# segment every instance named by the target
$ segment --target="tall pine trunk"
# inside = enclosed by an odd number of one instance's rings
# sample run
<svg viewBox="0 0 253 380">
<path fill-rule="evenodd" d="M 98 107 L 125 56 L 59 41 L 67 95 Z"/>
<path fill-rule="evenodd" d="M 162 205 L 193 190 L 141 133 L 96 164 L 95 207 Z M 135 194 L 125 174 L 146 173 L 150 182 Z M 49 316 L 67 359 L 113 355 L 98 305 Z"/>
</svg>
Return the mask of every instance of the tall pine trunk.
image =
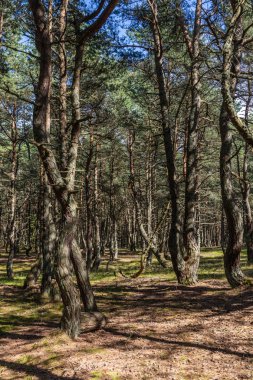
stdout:
<svg viewBox="0 0 253 380">
<path fill-rule="evenodd" d="M 9 253 L 8 257 L 6 271 L 7 269 L 7 277 L 12 280 L 14 276 L 13 265 L 13 260 L 15 255 L 16 247 L 16 209 L 17 201 L 16 186 L 18 166 L 18 133 L 16 121 L 16 105 L 13 106 L 11 129 L 11 142 L 12 146 L 11 157 L 11 172 L 10 195 L 10 201 L 11 209 L 10 213 L 8 229 L 9 241 Z"/>
<path fill-rule="evenodd" d="M 240 255 L 243 243 L 243 222 L 241 213 L 237 203 L 235 192 L 233 188 L 232 177 L 232 162 L 231 164 L 233 142 L 232 137 L 232 133 L 230 125 L 230 119 L 227 108 L 227 99 L 224 95 L 220 113 L 220 120 L 219 120 L 221 140 L 220 161 L 220 175 L 223 206 L 227 221 L 227 230 L 228 234 L 227 243 L 224 253 L 224 264 L 225 272 L 228 282 L 232 287 L 236 287 L 245 283 L 245 278 L 240 266 Z M 236 89 L 237 79 L 240 72 L 240 66 L 242 50 L 241 51 L 240 40 L 241 40 L 243 31 L 241 18 L 239 16 L 233 35 L 231 38 L 231 66 L 226 64 L 226 59 L 224 59 L 223 86 L 229 85 L 229 91 L 232 97 L 234 97 Z M 230 79 L 228 85 L 227 80 L 224 84 L 224 77 L 230 74 L 230 68 L 234 76 Z M 231 0 L 231 5 L 234 11 L 236 10 L 238 4 L 237 0 Z M 226 52 L 227 47 L 225 43 L 224 48 Z"/>
</svg>

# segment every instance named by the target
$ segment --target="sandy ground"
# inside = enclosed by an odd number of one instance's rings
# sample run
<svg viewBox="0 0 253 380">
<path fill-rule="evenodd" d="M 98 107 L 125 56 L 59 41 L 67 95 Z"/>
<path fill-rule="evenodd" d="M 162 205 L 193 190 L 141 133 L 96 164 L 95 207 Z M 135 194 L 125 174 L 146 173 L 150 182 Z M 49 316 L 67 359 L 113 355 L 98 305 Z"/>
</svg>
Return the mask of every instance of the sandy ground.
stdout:
<svg viewBox="0 0 253 380">
<path fill-rule="evenodd" d="M 253 293 L 251 288 L 231 290 L 223 280 L 205 281 L 194 287 L 187 288 L 170 282 L 146 279 L 138 279 L 133 281 L 124 280 L 106 284 L 97 285 L 95 289 L 99 305 L 108 318 L 107 326 L 102 330 L 81 335 L 76 341 L 72 341 L 58 330 L 58 323 L 56 319 L 36 321 L 21 319 L 20 323 L 14 322 L 14 329 L 0 334 L 0 379 L 67 379 L 112 379 L 116 380 L 123 379 L 218 380 L 253 379 L 253 321 L 252 317 L 253 307 Z M 1 291 L 5 301 L 13 302 L 14 297 L 23 297 L 21 289 L 2 286 Z"/>
</svg>

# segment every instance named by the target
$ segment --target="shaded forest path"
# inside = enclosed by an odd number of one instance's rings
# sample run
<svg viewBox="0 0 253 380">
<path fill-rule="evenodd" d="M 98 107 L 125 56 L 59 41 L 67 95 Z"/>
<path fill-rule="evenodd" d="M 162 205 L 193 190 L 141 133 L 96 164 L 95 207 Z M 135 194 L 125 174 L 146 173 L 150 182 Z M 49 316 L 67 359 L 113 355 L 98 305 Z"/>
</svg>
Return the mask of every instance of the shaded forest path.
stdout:
<svg viewBox="0 0 253 380">
<path fill-rule="evenodd" d="M 175 282 L 165 280 L 163 274 L 156 273 L 154 277 L 148 276 L 129 281 L 120 279 L 99 279 L 93 282 L 99 305 L 108 317 L 108 323 L 104 330 L 84 334 L 75 341 L 71 341 L 57 329 L 60 312 L 60 305 L 43 305 L 36 302 L 37 293 L 24 294 L 20 286 L 8 284 L 1 284 L 0 323 L 0 379 L 85 379 L 169 379 L 173 380 L 208 379 L 253 379 L 253 346 L 252 329 L 253 295 L 252 288 L 232 290 L 223 279 L 201 280 L 198 286 L 190 287 L 177 286 Z M 207 265 L 212 258 L 205 257 Z"/>
</svg>

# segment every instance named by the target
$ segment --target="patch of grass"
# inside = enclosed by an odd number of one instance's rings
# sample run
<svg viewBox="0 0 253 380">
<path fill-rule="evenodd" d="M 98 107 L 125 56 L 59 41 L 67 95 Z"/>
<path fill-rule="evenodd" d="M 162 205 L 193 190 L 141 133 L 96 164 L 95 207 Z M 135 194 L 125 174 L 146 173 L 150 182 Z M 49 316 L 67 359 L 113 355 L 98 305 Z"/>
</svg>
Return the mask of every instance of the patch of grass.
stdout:
<svg viewBox="0 0 253 380">
<path fill-rule="evenodd" d="M 42 365 L 48 369 L 52 369 L 56 367 L 59 363 L 60 359 L 65 355 L 62 355 L 58 354 L 52 353 L 51 354 L 47 356 L 47 358 L 39 363 L 41 365 Z"/>
<path fill-rule="evenodd" d="M 103 353 L 107 350 L 105 348 L 97 347 L 94 347 L 90 348 L 86 348 L 79 351 L 80 352 L 88 354 L 96 354 Z"/>
<path fill-rule="evenodd" d="M 92 371 L 90 374 L 90 379 L 95 380 L 110 380 L 120 380 L 120 378 L 118 374 L 113 372 L 96 371 Z"/>
<path fill-rule="evenodd" d="M 27 354 L 28 355 L 24 355 L 17 359 L 17 363 L 22 364 L 33 364 L 34 362 L 34 356 Z"/>
<path fill-rule="evenodd" d="M 13 264 L 14 272 L 14 279 L 8 279 L 6 275 L 6 264 L 1 262 L 0 267 L 0 282 L 2 285 L 11 286 L 15 286 L 22 287 L 27 274 L 30 269 L 32 264 L 35 261 L 30 259 L 29 260 L 20 262 L 17 258 L 17 260 L 14 259 L 14 266 Z M 3 256 L 6 257 L 6 263 L 7 261 L 7 256 Z"/>
</svg>

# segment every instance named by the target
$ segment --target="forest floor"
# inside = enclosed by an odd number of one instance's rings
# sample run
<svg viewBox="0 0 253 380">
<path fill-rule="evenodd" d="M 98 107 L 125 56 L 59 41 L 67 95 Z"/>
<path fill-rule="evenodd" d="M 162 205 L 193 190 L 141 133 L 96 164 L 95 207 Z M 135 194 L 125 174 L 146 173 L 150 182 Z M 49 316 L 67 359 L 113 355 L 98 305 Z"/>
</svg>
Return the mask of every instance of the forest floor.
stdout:
<svg viewBox="0 0 253 380">
<path fill-rule="evenodd" d="M 231 290 L 225 280 L 222 268 L 222 255 L 220 251 L 207 251 L 202 253 L 199 285 L 192 287 L 177 286 L 172 270 L 163 270 L 156 263 L 140 278 L 132 280 L 115 277 L 115 267 L 111 266 L 107 271 L 105 262 L 98 273 L 92 275 L 92 280 L 100 309 L 104 312 L 108 319 L 106 327 L 102 330 L 81 335 L 76 341 L 72 341 L 58 330 L 61 304 L 41 304 L 37 302 L 36 288 L 33 293 L 24 293 L 21 286 L 32 261 L 24 257 L 15 261 L 15 281 L 7 281 L 5 275 L 5 256 L 0 257 L 0 380 L 32 379 L 101 380 L 147 379 L 188 380 L 218 380 L 253 379 L 253 293 L 251 288 Z M 122 257 L 117 264 L 130 273 L 138 268 L 138 257 L 122 253 Z M 253 266 L 248 266 L 243 256 L 243 269 L 248 276 L 253 277 Z"/>
</svg>

